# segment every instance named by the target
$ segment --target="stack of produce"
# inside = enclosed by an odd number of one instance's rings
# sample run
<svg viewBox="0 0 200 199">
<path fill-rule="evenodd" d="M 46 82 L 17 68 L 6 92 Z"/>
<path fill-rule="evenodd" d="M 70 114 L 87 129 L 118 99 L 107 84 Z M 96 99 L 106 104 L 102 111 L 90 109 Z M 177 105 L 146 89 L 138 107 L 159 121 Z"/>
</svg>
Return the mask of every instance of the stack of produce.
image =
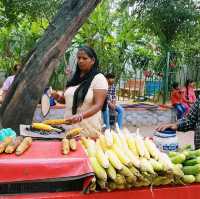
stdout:
<svg viewBox="0 0 200 199">
<path fill-rule="evenodd" d="M 19 137 L 16 137 L 15 139 L 11 137 L 6 137 L 2 143 L 0 143 L 0 153 L 6 152 L 4 153 L 10 154 L 15 153 L 16 155 L 20 155 L 24 153 L 31 145 L 32 143 L 32 139 L 31 137 L 27 137 L 23 139 L 20 135 Z"/>
<path fill-rule="evenodd" d="M 83 128 L 74 128 L 70 130 L 65 133 L 65 138 L 62 139 L 62 152 L 65 156 L 66 155 L 71 151 L 69 150 L 73 151 L 76 151 L 77 149 L 77 145 L 76 141 L 74 137 L 78 136 L 81 133 L 82 129 Z"/>
<path fill-rule="evenodd" d="M 166 154 L 160 152 L 153 142 L 149 138 L 144 139 L 138 134 L 140 133 L 134 134 L 130 133 L 127 129 L 123 129 L 123 133 L 118 127 L 117 129 L 117 133 L 112 130 L 106 130 L 104 135 L 102 135 L 95 141 L 91 139 L 82 137 L 81 142 L 85 149 L 90 159 L 92 167 L 95 173 L 96 179 L 96 184 L 102 189 L 112 190 L 117 189 L 122 189 L 126 188 L 147 186 L 154 185 L 152 186 L 164 185 L 172 183 L 183 176 L 183 173 L 179 166 L 174 165 Z M 93 182 L 92 187 L 93 191 L 96 188 Z"/>
<path fill-rule="evenodd" d="M 169 152 L 169 154 L 168 154 L 172 162 L 182 169 L 184 176 L 181 178 L 181 182 L 184 184 L 189 184 L 195 182 L 200 182 L 200 149 L 196 150 L 184 150 L 181 152 Z"/>
</svg>

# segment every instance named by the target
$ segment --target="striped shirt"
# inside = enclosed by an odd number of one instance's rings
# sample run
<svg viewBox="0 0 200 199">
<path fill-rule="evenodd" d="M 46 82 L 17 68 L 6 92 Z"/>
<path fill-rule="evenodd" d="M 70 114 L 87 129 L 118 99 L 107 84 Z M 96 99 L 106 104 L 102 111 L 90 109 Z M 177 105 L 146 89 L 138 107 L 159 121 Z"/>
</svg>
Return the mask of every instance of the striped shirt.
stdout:
<svg viewBox="0 0 200 199">
<path fill-rule="evenodd" d="M 116 89 L 114 84 L 110 86 L 109 86 L 107 94 L 107 101 L 115 101 L 116 99 Z"/>
<path fill-rule="evenodd" d="M 198 98 L 196 102 L 193 105 L 190 110 L 189 114 L 185 117 L 179 120 L 178 121 L 178 129 L 176 130 L 180 131 L 187 132 L 185 131 L 194 130 L 195 132 L 194 140 L 195 148 L 195 149 L 199 149 L 200 147 L 200 98 Z"/>
</svg>

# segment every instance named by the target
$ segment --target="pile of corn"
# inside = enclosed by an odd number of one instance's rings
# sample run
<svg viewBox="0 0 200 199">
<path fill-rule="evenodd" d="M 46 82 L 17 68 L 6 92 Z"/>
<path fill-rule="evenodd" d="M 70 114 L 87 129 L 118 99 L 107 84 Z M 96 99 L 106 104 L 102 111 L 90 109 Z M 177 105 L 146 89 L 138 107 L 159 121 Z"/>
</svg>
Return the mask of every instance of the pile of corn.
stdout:
<svg viewBox="0 0 200 199">
<path fill-rule="evenodd" d="M 181 152 L 169 152 L 169 154 L 168 154 L 172 162 L 177 166 L 183 170 L 184 175 L 181 179 L 182 183 L 184 184 L 188 184 L 196 182 L 200 182 L 200 149 L 196 150 L 184 150 Z"/>
<path fill-rule="evenodd" d="M 82 137 L 81 142 L 84 147 L 89 157 L 97 180 L 93 182 L 90 188 L 93 190 L 96 190 L 96 188 L 104 189 L 110 191 L 117 189 L 122 189 L 135 187 L 150 186 L 155 186 L 164 185 L 172 183 L 178 183 L 179 181 L 184 175 L 180 167 L 172 163 L 169 157 L 165 154 L 159 151 L 153 142 L 149 138 L 144 139 L 140 136 L 138 131 L 135 135 L 131 133 L 126 128 L 122 131 L 118 128 L 116 128 L 116 133 L 112 130 L 106 130 L 104 135 L 102 135 L 95 141 L 91 139 Z"/>
</svg>

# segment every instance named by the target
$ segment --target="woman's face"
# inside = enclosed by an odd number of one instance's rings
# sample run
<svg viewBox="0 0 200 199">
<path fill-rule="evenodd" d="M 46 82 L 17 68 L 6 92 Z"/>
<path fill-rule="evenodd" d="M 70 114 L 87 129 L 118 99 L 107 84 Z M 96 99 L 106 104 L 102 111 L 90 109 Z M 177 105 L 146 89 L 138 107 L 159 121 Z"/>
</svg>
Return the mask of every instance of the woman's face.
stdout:
<svg viewBox="0 0 200 199">
<path fill-rule="evenodd" d="M 86 71 L 84 72 L 90 71 L 92 67 L 95 62 L 95 60 L 94 59 L 89 57 L 84 50 L 79 50 L 77 54 L 77 62 L 79 67 L 81 71 Z"/>
<path fill-rule="evenodd" d="M 195 85 L 194 82 L 192 82 L 188 85 L 194 88 Z"/>
</svg>

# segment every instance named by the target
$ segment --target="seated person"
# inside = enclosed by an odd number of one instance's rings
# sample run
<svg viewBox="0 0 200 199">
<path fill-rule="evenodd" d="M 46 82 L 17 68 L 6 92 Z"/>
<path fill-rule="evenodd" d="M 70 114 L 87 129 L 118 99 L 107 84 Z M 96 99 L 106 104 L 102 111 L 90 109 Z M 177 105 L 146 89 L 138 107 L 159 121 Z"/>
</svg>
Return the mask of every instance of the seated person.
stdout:
<svg viewBox="0 0 200 199">
<path fill-rule="evenodd" d="M 20 70 L 21 66 L 20 64 L 15 64 L 17 65 L 14 65 L 13 69 L 13 73 L 10 77 L 9 75 L 6 80 L 5 80 L 1 89 L 1 96 L 0 103 L 2 103 L 4 101 L 5 97 L 9 90 L 15 78 L 15 76 L 19 70 Z"/>
<path fill-rule="evenodd" d="M 115 76 L 112 74 L 107 74 L 106 77 L 108 84 L 109 88 L 108 89 L 107 97 L 104 105 L 104 109 L 102 109 L 104 125 L 107 127 L 105 128 L 110 128 L 110 113 L 109 113 L 112 109 L 112 111 L 116 111 L 118 113 L 117 116 L 117 122 L 119 126 L 120 129 L 122 129 L 123 123 L 123 114 L 124 110 L 121 106 L 116 104 L 116 89 L 114 84 L 114 80 Z"/>
<path fill-rule="evenodd" d="M 185 85 L 184 89 L 183 87 L 185 99 L 186 99 L 186 103 L 185 104 L 187 108 L 188 106 L 188 113 L 190 108 L 193 104 L 194 104 L 196 100 L 196 96 L 194 90 L 194 81 L 189 79 L 187 79 Z"/>
<path fill-rule="evenodd" d="M 177 112 L 177 119 L 181 119 L 185 114 L 187 112 L 187 108 L 184 104 L 185 102 L 184 91 L 180 89 L 177 82 L 174 82 L 172 86 L 173 88 L 171 95 L 171 102 L 172 104 L 175 108 Z"/>
</svg>

